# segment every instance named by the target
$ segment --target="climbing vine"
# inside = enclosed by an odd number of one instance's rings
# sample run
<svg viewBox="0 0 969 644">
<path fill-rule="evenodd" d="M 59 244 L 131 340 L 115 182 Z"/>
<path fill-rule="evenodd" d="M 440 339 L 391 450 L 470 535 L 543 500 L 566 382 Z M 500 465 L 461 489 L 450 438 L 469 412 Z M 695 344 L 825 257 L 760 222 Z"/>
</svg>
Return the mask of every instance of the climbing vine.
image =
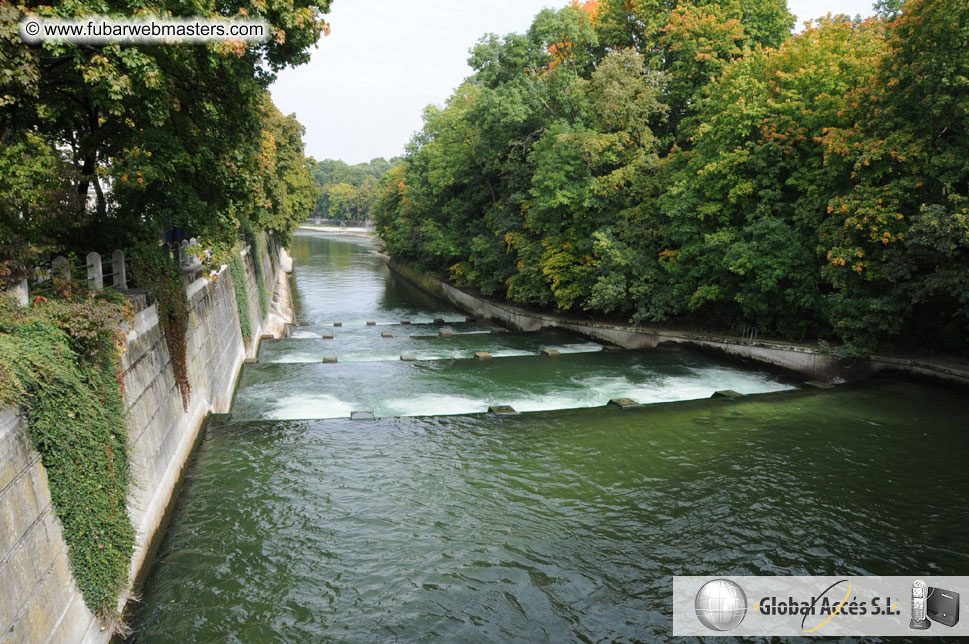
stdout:
<svg viewBox="0 0 969 644">
<path fill-rule="evenodd" d="M 118 598 L 127 584 L 135 533 L 125 505 L 130 481 L 127 427 L 119 356 L 125 345 L 120 322 L 133 320 L 132 311 L 118 293 L 90 291 L 77 285 L 53 298 L 36 297 L 31 308 L 18 308 L 9 297 L 0 296 L 0 405 L 19 407 L 31 440 L 41 456 L 46 469 L 53 508 L 61 524 L 73 575 L 88 607 L 103 619 L 117 618 Z"/>
<path fill-rule="evenodd" d="M 136 249 L 134 260 L 134 272 L 138 284 L 150 293 L 157 303 L 158 317 L 163 329 L 172 364 L 174 377 L 181 393 L 183 408 L 187 410 L 191 391 L 187 370 L 187 347 L 188 303 L 184 278 L 163 247 L 155 244 L 147 244 Z"/>
<path fill-rule="evenodd" d="M 251 341 L 252 333 L 252 326 L 249 309 L 249 303 L 245 283 L 245 270 L 241 255 L 237 252 L 232 252 L 229 261 L 229 272 L 233 285 L 241 330 L 244 339 L 247 344 Z"/>
<path fill-rule="evenodd" d="M 264 319 L 267 315 L 268 311 L 268 300 L 265 283 L 265 272 L 262 263 L 262 257 L 266 250 L 266 233 L 262 231 L 255 232 L 247 225 L 244 229 L 245 238 L 250 245 L 250 254 L 252 258 L 254 271 L 256 288 L 258 296 L 261 314 Z"/>
</svg>

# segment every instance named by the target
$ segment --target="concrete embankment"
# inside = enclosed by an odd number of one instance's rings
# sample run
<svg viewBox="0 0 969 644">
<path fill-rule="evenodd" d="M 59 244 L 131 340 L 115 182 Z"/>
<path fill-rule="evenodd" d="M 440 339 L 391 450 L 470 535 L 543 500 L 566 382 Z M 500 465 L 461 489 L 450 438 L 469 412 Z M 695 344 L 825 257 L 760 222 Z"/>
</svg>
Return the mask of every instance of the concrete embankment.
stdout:
<svg viewBox="0 0 969 644">
<path fill-rule="evenodd" d="M 227 412 L 244 358 L 254 356 L 263 333 L 280 337 L 285 324 L 293 320 L 287 272 L 292 265 L 285 251 L 263 253 L 264 284 L 258 284 L 251 251 L 243 252 L 248 305 L 253 326 L 250 346 L 243 341 L 232 282 L 225 266 L 215 279 L 200 278 L 187 287 L 190 309 L 187 337 L 188 376 L 192 391 L 188 409 L 184 410 L 155 304 L 137 313 L 134 326 L 128 335 L 128 348 L 122 357 L 129 425 L 131 468 L 134 482 L 127 505 L 136 531 L 136 545 L 131 567 L 131 583 L 145 564 L 147 555 L 205 419 L 210 412 Z M 87 608 L 71 576 L 66 547 L 52 506 L 45 470 L 22 421 L 13 408 L 0 411 L 0 506 L 3 520 L 0 533 L 0 644 L 47 642 L 107 642 L 113 634 Z M 267 317 L 262 317 L 257 287 L 273 293 Z"/>
<path fill-rule="evenodd" d="M 866 359 L 840 358 L 815 345 L 772 341 L 747 341 L 741 338 L 720 334 L 661 329 L 637 325 L 626 325 L 590 320 L 578 320 L 565 316 L 527 310 L 508 303 L 475 294 L 391 258 L 387 264 L 393 272 L 424 290 L 452 303 L 472 315 L 497 321 L 504 325 L 523 331 L 533 331 L 545 328 L 561 329 L 626 348 L 651 348 L 663 343 L 675 343 L 736 358 L 750 360 L 791 371 L 806 379 L 832 383 L 863 379 L 880 372 L 894 372 L 969 386 L 969 366 L 923 359 L 878 356 Z"/>
</svg>

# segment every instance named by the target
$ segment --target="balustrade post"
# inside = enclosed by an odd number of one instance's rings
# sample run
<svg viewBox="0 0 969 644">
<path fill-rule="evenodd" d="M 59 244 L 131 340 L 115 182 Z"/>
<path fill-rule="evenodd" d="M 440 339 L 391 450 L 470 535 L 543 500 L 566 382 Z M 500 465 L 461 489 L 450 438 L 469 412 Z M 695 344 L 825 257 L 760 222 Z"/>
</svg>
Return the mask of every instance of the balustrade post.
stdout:
<svg viewBox="0 0 969 644">
<path fill-rule="evenodd" d="M 64 275 L 69 282 L 71 279 L 71 267 L 66 257 L 58 256 L 54 258 L 51 264 L 52 273 L 52 277 L 56 279 L 59 273 L 63 272 Z"/>
<path fill-rule="evenodd" d="M 99 290 L 103 290 L 103 267 L 100 254 L 96 252 L 87 253 L 86 259 L 87 267 L 87 280 L 92 283 L 95 289 Z"/>
<path fill-rule="evenodd" d="M 112 255 L 113 286 L 117 289 L 126 290 L 127 286 L 125 256 L 123 251 L 119 249 L 114 251 Z"/>
</svg>

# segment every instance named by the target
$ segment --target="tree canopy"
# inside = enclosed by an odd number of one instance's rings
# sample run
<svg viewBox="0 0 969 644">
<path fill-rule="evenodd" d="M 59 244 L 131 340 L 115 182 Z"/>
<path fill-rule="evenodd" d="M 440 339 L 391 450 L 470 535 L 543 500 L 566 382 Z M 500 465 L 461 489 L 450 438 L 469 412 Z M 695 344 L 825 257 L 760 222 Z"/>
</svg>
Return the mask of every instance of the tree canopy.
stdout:
<svg viewBox="0 0 969 644">
<path fill-rule="evenodd" d="M 471 75 L 443 106 L 426 108 L 424 128 L 411 141 L 402 163 L 381 180 L 372 213 L 391 254 L 466 285 L 518 303 L 623 316 L 631 320 L 694 325 L 736 331 L 753 329 L 784 338 L 836 340 L 847 353 L 866 353 L 883 346 L 915 346 L 964 351 L 969 345 L 969 205 L 969 49 L 965 48 L 969 8 L 935 0 L 879 3 L 879 16 L 865 20 L 828 15 L 792 36 L 793 19 L 783 0 L 741 3 L 733 0 L 595 0 L 539 13 L 527 33 L 483 37 L 470 54 Z"/>
<path fill-rule="evenodd" d="M 25 262 L 65 248 L 127 247 L 172 225 L 186 226 L 215 246 L 232 242 L 243 222 L 287 235 L 312 207 L 315 191 L 302 150 L 301 128 L 294 118 L 280 115 L 265 92 L 278 69 L 308 61 L 308 49 L 328 27 L 321 16 L 329 9 L 329 0 L 294 0 L 283 4 L 234 0 L 227 2 L 152 0 L 148 2 L 107 4 L 94 0 L 46 5 L 35 2 L 12 3 L 5 0 L 0 4 L 0 183 L 4 197 L 0 212 L 0 254 Z M 127 44 L 23 43 L 18 33 L 18 20 L 27 10 L 49 17 L 79 18 L 95 14 L 118 17 L 155 16 L 237 17 L 266 20 L 273 36 L 262 43 L 223 41 L 204 44 Z"/>
</svg>

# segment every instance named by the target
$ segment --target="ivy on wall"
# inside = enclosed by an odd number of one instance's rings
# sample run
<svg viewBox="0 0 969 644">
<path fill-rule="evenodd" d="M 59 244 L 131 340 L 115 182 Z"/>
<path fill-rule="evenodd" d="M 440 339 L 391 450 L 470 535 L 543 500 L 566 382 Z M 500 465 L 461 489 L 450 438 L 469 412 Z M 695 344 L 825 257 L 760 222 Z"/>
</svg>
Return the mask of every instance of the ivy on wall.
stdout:
<svg viewBox="0 0 969 644">
<path fill-rule="evenodd" d="M 31 441 L 40 454 L 46 471 L 54 511 L 60 522 L 74 579 L 88 607 L 102 619 L 116 619 L 119 594 L 127 586 L 135 533 L 125 505 L 130 481 L 128 437 L 119 355 L 124 343 L 120 322 L 134 319 L 131 309 L 120 295 L 109 291 L 92 292 L 81 286 L 64 293 L 63 299 L 35 298 L 32 308 L 20 309 L 8 297 L 0 296 L 0 404 L 19 407 Z"/>
<path fill-rule="evenodd" d="M 248 296 L 247 294 L 245 276 L 245 267 L 239 252 L 234 252 L 230 254 L 229 263 L 229 272 L 233 285 L 236 303 L 242 335 L 247 344 L 251 341 L 252 333 L 252 324 L 250 316 Z"/>
<path fill-rule="evenodd" d="M 244 238 L 250 246 L 250 255 L 252 259 L 255 279 L 255 283 L 259 301 L 261 315 L 264 319 L 268 313 L 268 295 L 265 284 L 265 271 L 262 261 L 262 257 L 266 253 L 267 243 L 267 234 L 263 231 L 255 231 L 246 223 L 243 227 Z"/>
<path fill-rule="evenodd" d="M 172 364 L 174 377 L 181 393 L 183 408 L 187 410 L 191 392 L 187 369 L 187 348 L 188 304 L 185 279 L 163 247 L 155 244 L 147 244 L 136 249 L 134 260 L 134 274 L 139 285 L 149 291 L 157 303 L 158 317 L 163 329 Z"/>
</svg>

